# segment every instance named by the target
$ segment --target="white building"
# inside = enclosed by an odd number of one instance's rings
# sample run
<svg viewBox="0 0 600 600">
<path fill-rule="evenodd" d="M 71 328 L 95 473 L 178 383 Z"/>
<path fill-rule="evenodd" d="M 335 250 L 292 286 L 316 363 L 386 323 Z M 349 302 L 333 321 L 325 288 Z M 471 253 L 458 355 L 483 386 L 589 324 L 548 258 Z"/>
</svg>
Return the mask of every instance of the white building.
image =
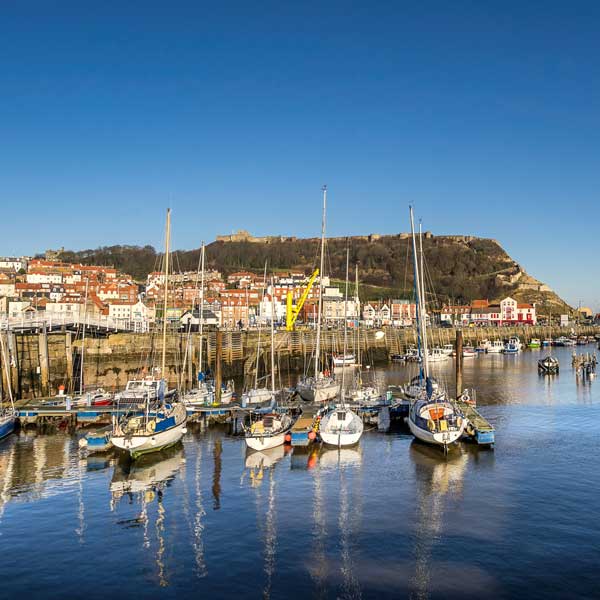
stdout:
<svg viewBox="0 0 600 600">
<path fill-rule="evenodd" d="M 17 272 L 22 269 L 25 270 L 27 269 L 27 259 L 23 257 L 18 258 L 14 257 L 0 257 L 0 270 L 8 270 Z"/>
<path fill-rule="evenodd" d="M 63 275 L 61 272 L 51 271 L 46 271 L 34 270 L 26 274 L 26 279 L 27 283 L 44 283 L 59 284 L 63 283 Z"/>
</svg>

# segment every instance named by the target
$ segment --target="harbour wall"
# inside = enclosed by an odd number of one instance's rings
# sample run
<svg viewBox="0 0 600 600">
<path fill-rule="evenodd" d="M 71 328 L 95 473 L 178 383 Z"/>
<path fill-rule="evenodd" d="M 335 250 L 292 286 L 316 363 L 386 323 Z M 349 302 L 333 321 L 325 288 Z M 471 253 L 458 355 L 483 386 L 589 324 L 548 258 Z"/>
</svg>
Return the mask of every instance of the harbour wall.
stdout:
<svg viewBox="0 0 600 600">
<path fill-rule="evenodd" d="M 162 340 L 158 333 L 116 333 L 100 337 L 86 337 L 84 344 L 70 332 L 27 334 L 11 332 L 2 334 L 8 360 L 2 366 L 2 391 L 6 398 L 9 378 L 15 398 L 31 398 L 53 396 L 62 385 L 67 392 L 80 389 L 81 360 L 83 347 L 83 381 L 85 390 L 100 387 L 110 390 L 123 389 L 128 379 L 160 373 L 153 369 L 162 362 Z M 265 331 L 259 336 L 258 331 L 219 331 L 221 338 L 221 363 L 223 378 L 240 377 L 254 372 L 257 364 L 261 375 L 270 371 L 270 335 Z M 347 347 L 349 352 L 361 352 L 363 364 L 376 364 L 389 359 L 390 354 L 403 353 L 408 346 L 416 344 L 416 335 L 413 329 L 383 328 L 348 332 Z M 189 387 L 193 383 L 198 367 L 200 340 L 199 334 L 173 333 L 167 335 L 165 363 L 170 386 Z M 312 329 L 292 332 L 278 331 L 275 336 L 274 347 L 277 368 L 282 372 L 300 372 L 309 364 L 316 345 L 316 334 Z M 483 339 L 504 339 L 517 334 L 524 343 L 535 337 L 542 339 L 571 334 L 571 328 L 539 327 L 512 328 L 463 328 L 464 343 L 476 344 Z M 322 331 L 321 346 L 324 353 L 342 352 L 344 335 L 342 330 Z M 216 364 L 217 332 L 211 332 L 203 335 L 203 366 L 209 365 L 214 372 Z M 429 332 L 429 347 L 455 342 L 455 329 L 433 328 Z M 580 336 L 600 333 L 599 327 L 580 327 L 575 330 Z"/>
</svg>

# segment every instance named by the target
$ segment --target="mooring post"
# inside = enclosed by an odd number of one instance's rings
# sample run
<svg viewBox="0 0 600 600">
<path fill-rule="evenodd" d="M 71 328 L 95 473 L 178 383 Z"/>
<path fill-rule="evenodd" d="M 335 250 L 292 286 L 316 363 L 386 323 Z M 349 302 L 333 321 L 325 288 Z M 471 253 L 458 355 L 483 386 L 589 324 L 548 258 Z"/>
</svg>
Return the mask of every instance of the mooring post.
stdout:
<svg viewBox="0 0 600 600">
<path fill-rule="evenodd" d="M 42 396 L 49 396 L 49 370 L 48 347 L 48 342 L 47 333 L 44 327 L 43 331 L 38 336 L 39 363 L 40 369 L 40 378 L 41 392 Z"/>
<path fill-rule="evenodd" d="M 221 400 L 222 372 L 221 373 L 222 351 L 222 331 L 219 329 L 217 329 L 216 334 L 216 344 L 215 367 L 215 398 L 216 402 L 220 404 Z"/>
<path fill-rule="evenodd" d="M 462 366 L 463 368 L 463 335 L 460 329 L 456 333 L 456 395 L 457 399 L 462 393 L 463 379 Z"/>
</svg>

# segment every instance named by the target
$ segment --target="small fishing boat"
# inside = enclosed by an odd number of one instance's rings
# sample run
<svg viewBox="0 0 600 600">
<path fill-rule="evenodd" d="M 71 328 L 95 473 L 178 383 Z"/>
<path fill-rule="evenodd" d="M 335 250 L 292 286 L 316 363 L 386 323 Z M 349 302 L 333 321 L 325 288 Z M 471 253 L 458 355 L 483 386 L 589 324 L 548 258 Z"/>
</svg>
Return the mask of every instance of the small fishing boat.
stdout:
<svg viewBox="0 0 600 600">
<path fill-rule="evenodd" d="M 518 337 L 511 337 L 505 345 L 503 352 L 506 354 L 516 354 L 520 352 L 521 348 L 521 343 Z"/>
<path fill-rule="evenodd" d="M 144 405 L 148 399 L 152 403 L 158 399 L 158 392 L 161 380 L 153 376 L 149 376 L 142 379 L 134 379 L 128 381 L 124 390 L 115 394 L 114 400 L 116 404 L 122 407 L 128 406 L 133 407 L 139 407 Z M 176 390 L 172 389 L 164 391 L 164 397 L 167 401 L 175 396 Z"/>
<path fill-rule="evenodd" d="M 552 356 L 548 356 L 538 361 L 538 371 L 543 374 L 554 374 L 559 372 L 559 360 Z"/>
<path fill-rule="evenodd" d="M 109 426 L 87 433 L 84 437 L 79 439 L 79 447 L 82 449 L 87 450 L 88 454 L 106 452 L 110 450 L 114 447 L 111 440 L 112 426 Z"/>
<path fill-rule="evenodd" d="M 435 347 L 428 353 L 428 358 L 429 362 L 441 362 L 449 360 L 450 356 L 446 353 L 439 347 Z"/>
<path fill-rule="evenodd" d="M 442 352 L 448 356 L 452 356 L 455 351 L 454 349 L 454 345 L 452 344 L 446 344 L 442 346 Z"/>
<path fill-rule="evenodd" d="M 463 347 L 463 352 L 462 350 L 463 357 L 467 358 L 471 358 L 476 356 L 477 353 L 475 348 L 473 346 L 467 345 Z"/>
<path fill-rule="evenodd" d="M 245 428 L 245 442 L 249 449 L 261 451 L 283 445 L 285 441 L 286 436 L 289 432 L 294 422 L 291 416 L 287 413 L 282 415 L 271 413 L 265 415 L 260 419 L 251 423 L 249 427 Z"/>
<path fill-rule="evenodd" d="M 475 351 L 478 353 L 487 353 L 489 348 L 491 345 L 490 341 L 486 339 L 484 339 L 476 346 Z"/>
<path fill-rule="evenodd" d="M 536 349 L 541 347 L 541 340 L 537 338 L 532 338 L 528 344 L 528 347 L 532 349 Z"/>
<path fill-rule="evenodd" d="M 544 339 L 542 342 L 542 346 L 545 347 L 547 347 L 552 346 L 553 342 L 552 339 Z"/>
<path fill-rule="evenodd" d="M 502 353 L 504 351 L 505 345 L 503 341 L 501 340 L 494 340 L 490 345 L 487 350 L 487 353 L 496 354 Z"/>
</svg>

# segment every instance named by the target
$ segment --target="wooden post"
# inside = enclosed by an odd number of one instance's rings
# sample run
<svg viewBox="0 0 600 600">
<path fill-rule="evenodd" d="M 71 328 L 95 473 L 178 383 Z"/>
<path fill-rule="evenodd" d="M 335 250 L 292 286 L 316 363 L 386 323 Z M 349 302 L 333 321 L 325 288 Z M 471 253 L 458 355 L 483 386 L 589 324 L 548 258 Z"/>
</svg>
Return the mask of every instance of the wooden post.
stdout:
<svg viewBox="0 0 600 600">
<path fill-rule="evenodd" d="M 65 375 L 66 389 L 71 391 L 72 387 L 73 365 L 73 355 L 72 340 L 72 336 L 71 332 L 65 332 L 65 342 L 66 364 L 66 377 Z"/>
<path fill-rule="evenodd" d="M 38 336 L 39 363 L 40 369 L 40 376 L 41 392 L 42 396 L 49 396 L 49 370 L 48 347 L 47 333 L 44 329 Z"/>
<path fill-rule="evenodd" d="M 220 404 L 221 400 L 222 373 L 221 369 L 222 356 L 222 331 L 219 329 L 217 329 L 216 334 L 216 344 L 215 367 L 215 398 L 216 402 Z"/>
<path fill-rule="evenodd" d="M 456 395 L 457 399 L 462 393 L 463 379 L 462 366 L 463 368 L 463 335 L 460 329 L 456 333 Z"/>
</svg>

